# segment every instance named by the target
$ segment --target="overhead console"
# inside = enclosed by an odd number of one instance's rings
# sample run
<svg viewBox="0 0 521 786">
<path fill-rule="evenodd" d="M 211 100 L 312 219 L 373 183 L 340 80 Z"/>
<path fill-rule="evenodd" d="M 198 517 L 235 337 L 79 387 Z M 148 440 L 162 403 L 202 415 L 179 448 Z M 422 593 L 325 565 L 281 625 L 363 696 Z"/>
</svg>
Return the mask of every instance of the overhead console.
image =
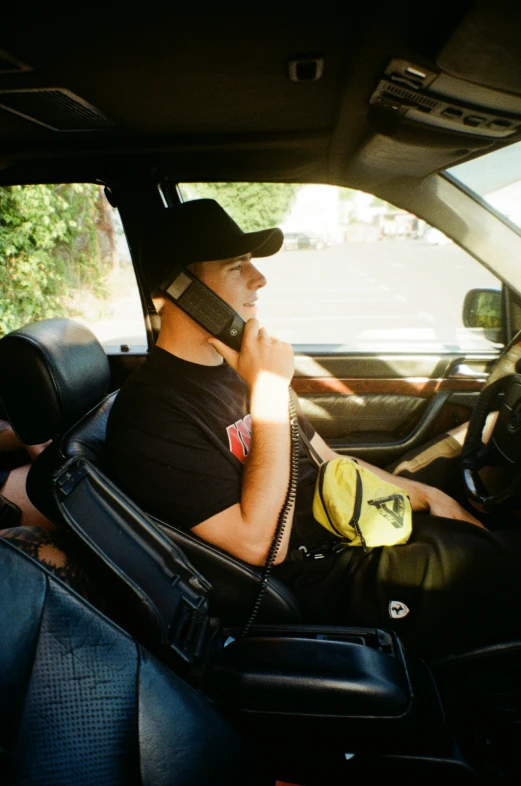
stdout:
<svg viewBox="0 0 521 786">
<path fill-rule="evenodd" d="M 384 73 L 370 99 L 370 104 L 413 122 L 428 126 L 442 128 L 452 132 L 460 132 L 486 138 L 507 139 L 521 130 L 521 96 L 492 89 L 438 71 L 430 70 L 404 59 L 393 58 L 388 63 Z"/>
<path fill-rule="evenodd" d="M 367 132 L 356 153 L 345 157 L 345 179 L 354 187 L 377 192 L 383 198 L 397 194 L 397 184 L 403 178 L 419 179 L 443 171 L 472 157 L 521 140 L 521 4 L 515 0 L 468 0 L 466 13 L 454 21 L 452 32 L 436 27 L 436 14 L 430 29 L 424 17 L 411 18 L 409 36 L 388 40 L 388 60 L 383 61 L 367 90 Z M 342 150 L 338 149 L 338 167 L 342 166 Z M 443 8 L 439 7 L 438 22 Z"/>
</svg>

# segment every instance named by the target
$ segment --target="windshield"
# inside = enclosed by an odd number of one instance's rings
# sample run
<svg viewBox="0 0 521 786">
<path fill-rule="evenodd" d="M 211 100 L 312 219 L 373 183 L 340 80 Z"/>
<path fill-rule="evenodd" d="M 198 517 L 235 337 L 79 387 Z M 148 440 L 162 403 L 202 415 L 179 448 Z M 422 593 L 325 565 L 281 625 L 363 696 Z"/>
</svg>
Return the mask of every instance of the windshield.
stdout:
<svg viewBox="0 0 521 786">
<path fill-rule="evenodd" d="M 521 228 L 521 141 L 447 170 L 447 172 L 481 197 L 499 212 L 519 228 Z"/>
</svg>

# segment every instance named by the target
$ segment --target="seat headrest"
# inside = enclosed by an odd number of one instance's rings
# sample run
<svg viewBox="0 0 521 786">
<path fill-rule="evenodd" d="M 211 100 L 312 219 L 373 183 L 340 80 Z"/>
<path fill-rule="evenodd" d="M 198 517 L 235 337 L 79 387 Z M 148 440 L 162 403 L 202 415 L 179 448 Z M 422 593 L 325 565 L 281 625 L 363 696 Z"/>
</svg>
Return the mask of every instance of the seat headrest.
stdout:
<svg viewBox="0 0 521 786">
<path fill-rule="evenodd" d="M 107 356 L 99 341 L 88 328 L 70 319 L 53 318 L 27 325 L 0 338 L 0 398 L 5 414 L 17 436 L 25 445 L 40 444 L 61 434 L 101 400 L 107 393 L 110 380 L 110 370 Z"/>
</svg>

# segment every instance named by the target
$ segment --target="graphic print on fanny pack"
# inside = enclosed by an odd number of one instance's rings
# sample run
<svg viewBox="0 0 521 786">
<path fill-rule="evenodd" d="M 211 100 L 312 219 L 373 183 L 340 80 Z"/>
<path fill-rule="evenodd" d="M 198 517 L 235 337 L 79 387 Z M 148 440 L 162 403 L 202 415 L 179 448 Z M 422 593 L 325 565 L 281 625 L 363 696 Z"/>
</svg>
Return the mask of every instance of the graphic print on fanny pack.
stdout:
<svg viewBox="0 0 521 786">
<path fill-rule="evenodd" d="M 368 499 L 368 504 L 376 507 L 377 511 L 387 519 L 394 527 L 398 529 L 404 527 L 404 518 L 405 506 L 403 496 L 399 494 L 392 494 L 385 497 L 369 500 Z M 392 502 L 392 508 L 388 507 L 387 504 Z"/>
<path fill-rule="evenodd" d="M 249 414 L 226 428 L 228 436 L 229 446 L 230 450 L 238 460 L 244 463 L 249 452 L 251 444 L 252 420 L 251 415 Z"/>
</svg>

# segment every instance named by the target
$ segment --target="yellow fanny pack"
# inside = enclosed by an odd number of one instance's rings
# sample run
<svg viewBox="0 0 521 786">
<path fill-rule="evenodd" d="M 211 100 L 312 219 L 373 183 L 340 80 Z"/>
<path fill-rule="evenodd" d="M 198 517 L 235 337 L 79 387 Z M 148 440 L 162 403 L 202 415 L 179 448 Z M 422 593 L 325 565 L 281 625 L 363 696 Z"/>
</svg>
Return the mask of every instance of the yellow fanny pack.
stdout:
<svg viewBox="0 0 521 786">
<path fill-rule="evenodd" d="M 396 545 L 406 543 L 412 533 L 412 511 L 409 497 L 403 490 L 380 478 L 375 474 L 347 457 L 340 457 L 321 464 L 315 488 L 313 503 L 313 517 L 325 528 L 345 541 L 350 546 L 361 546 L 365 548 Z"/>
</svg>

